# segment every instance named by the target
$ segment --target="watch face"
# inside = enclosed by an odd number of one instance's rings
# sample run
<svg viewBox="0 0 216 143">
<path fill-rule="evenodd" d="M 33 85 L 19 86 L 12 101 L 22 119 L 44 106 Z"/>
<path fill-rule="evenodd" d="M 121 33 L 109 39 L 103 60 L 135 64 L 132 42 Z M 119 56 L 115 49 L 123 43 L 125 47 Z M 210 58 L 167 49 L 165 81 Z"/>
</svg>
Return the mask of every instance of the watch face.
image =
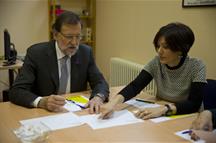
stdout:
<svg viewBox="0 0 216 143">
<path fill-rule="evenodd" d="M 167 111 L 166 111 L 165 115 L 168 116 L 172 115 L 172 110 L 168 104 L 164 105 L 167 107 Z"/>
<path fill-rule="evenodd" d="M 167 117 L 168 116 L 172 115 L 172 110 L 168 110 L 166 113 Z"/>
</svg>

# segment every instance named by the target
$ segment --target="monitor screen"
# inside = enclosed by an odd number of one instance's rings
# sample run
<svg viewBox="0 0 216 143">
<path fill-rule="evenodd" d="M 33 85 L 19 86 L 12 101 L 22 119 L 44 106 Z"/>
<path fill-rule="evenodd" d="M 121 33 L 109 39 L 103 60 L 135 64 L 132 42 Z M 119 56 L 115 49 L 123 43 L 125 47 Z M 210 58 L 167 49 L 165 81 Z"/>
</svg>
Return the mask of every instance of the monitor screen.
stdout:
<svg viewBox="0 0 216 143">
<path fill-rule="evenodd" d="M 13 43 L 11 43 L 10 39 L 10 35 L 7 29 L 5 29 L 4 32 L 4 53 L 5 65 L 10 65 L 15 64 L 16 60 L 17 53 L 15 49 L 15 47 Z"/>
</svg>

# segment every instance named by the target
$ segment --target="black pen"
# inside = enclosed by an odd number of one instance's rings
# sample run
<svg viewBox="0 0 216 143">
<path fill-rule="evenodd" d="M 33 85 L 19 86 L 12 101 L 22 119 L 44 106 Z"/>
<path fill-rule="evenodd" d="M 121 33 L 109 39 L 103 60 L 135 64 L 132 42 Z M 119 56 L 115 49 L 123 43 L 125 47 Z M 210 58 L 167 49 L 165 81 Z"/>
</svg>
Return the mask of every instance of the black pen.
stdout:
<svg viewBox="0 0 216 143">
<path fill-rule="evenodd" d="M 155 104 L 155 102 L 142 99 L 137 99 L 139 98 L 135 99 L 137 101 L 144 102 L 148 103 Z"/>
<path fill-rule="evenodd" d="M 192 130 L 187 130 L 183 132 L 181 133 L 183 134 L 188 134 L 192 133 Z"/>
</svg>

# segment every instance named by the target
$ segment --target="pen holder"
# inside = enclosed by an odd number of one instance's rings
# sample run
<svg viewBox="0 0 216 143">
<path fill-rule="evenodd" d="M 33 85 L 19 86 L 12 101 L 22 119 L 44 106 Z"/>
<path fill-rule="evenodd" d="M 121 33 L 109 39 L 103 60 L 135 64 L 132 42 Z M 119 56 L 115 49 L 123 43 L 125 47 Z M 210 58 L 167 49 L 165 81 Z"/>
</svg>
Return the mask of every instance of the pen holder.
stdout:
<svg viewBox="0 0 216 143">
<path fill-rule="evenodd" d="M 37 124 L 31 125 L 23 125 L 19 128 L 14 130 L 15 135 L 20 139 L 21 143 L 48 143 L 49 141 L 49 135 L 51 131 L 50 128 L 45 125 L 41 123 Z"/>
</svg>

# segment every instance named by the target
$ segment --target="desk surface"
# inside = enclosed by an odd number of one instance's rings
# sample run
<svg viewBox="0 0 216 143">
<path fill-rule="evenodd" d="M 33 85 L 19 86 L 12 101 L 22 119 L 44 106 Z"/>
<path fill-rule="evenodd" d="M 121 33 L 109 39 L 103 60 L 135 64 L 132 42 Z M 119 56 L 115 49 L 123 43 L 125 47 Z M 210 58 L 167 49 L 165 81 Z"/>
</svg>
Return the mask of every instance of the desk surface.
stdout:
<svg viewBox="0 0 216 143">
<path fill-rule="evenodd" d="M 4 64 L 4 60 L 0 60 L 0 70 L 4 70 L 13 69 L 20 69 L 22 67 L 23 63 L 22 61 L 18 60 L 17 59 L 16 64 L 8 66 L 3 66 Z"/>
<path fill-rule="evenodd" d="M 191 123 L 196 116 L 189 116 L 191 117 L 186 117 L 164 122 L 156 124 L 149 121 L 145 121 L 142 123 L 132 124 L 128 125 L 102 129 L 95 130 L 91 129 L 88 125 L 84 125 L 55 131 L 52 131 L 49 137 L 49 143 L 77 142 L 137 142 L 180 142 L 182 143 L 187 141 L 175 135 L 174 136 L 174 132 L 182 130 L 189 128 Z M 17 138 L 13 132 L 13 130 L 19 127 L 20 125 L 19 121 L 22 120 L 32 118 L 56 114 L 57 113 L 52 113 L 45 110 L 36 108 L 30 109 L 23 107 L 15 105 L 9 102 L 0 103 L 0 115 L 1 113 L 0 122 L 0 143 L 17 143 L 19 142 Z M 111 93 L 115 94 L 119 89 L 112 88 Z M 87 111 L 80 111 L 84 114 Z M 84 93 L 87 94 L 87 92 Z"/>
</svg>

